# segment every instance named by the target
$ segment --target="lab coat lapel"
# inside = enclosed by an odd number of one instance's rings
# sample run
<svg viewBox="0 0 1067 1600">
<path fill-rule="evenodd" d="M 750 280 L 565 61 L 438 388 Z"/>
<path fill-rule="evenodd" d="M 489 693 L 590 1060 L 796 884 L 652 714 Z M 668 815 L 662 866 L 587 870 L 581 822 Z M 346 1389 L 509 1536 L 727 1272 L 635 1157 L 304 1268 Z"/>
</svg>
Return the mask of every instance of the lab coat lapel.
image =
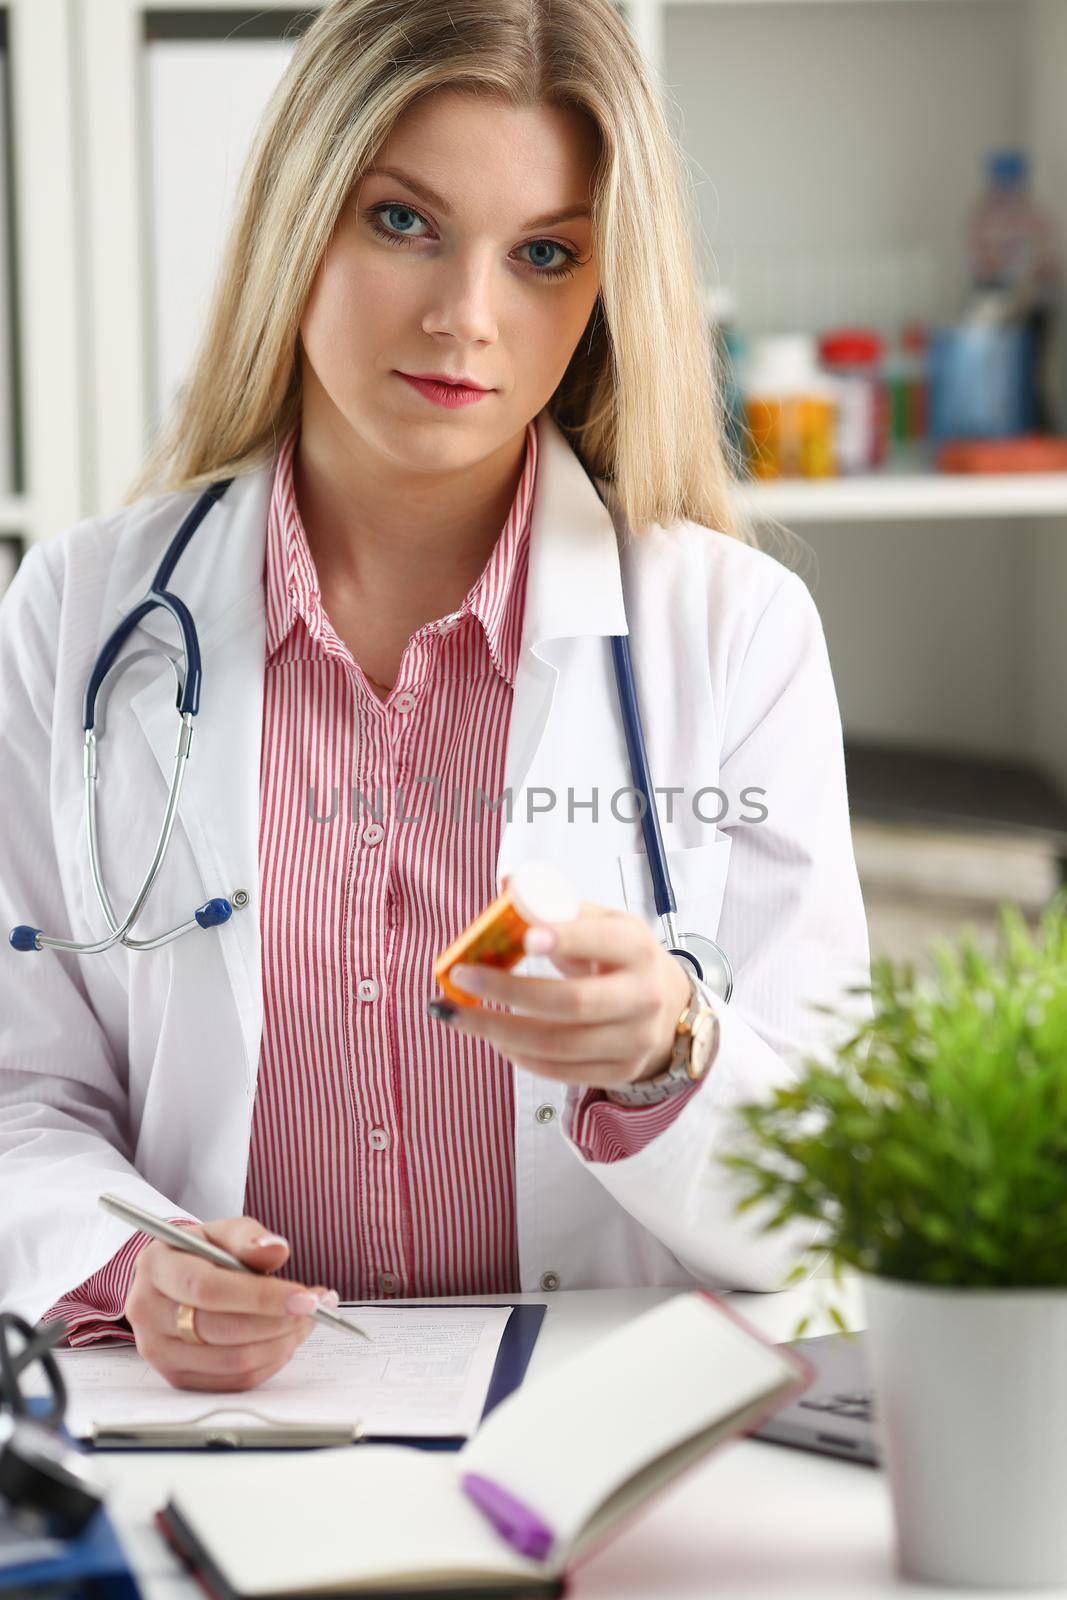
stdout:
<svg viewBox="0 0 1067 1600">
<path fill-rule="evenodd" d="M 497 885 L 522 860 L 536 854 L 552 855 L 543 823 L 538 817 L 532 791 L 541 786 L 559 791 L 562 774 L 538 758 L 545 749 L 544 734 L 555 703 L 561 672 L 573 676 L 588 664 L 590 646 L 599 660 L 611 658 L 605 635 L 627 632 L 618 547 L 613 519 L 557 424 L 545 410 L 537 417 L 539 461 L 531 520 L 522 643 L 516 676 L 506 752 L 504 786 L 512 798 L 511 816 L 502 829 L 497 868 Z M 597 707 L 587 700 L 587 736 L 595 743 L 605 725 L 596 721 Z M 584 686 L 596 698 L 596 669 Z M 574 707 L 568 702 L 564 713 L 569 717 Z"/>
</svg>

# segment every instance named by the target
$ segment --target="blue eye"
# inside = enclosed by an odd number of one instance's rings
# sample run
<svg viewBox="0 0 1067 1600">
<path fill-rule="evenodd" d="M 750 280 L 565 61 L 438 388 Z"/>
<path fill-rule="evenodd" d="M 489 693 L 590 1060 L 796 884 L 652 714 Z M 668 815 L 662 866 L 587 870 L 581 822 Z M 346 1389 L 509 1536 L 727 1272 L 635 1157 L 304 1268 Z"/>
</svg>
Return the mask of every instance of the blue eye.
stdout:
<svg viewBox="0 0 1067 1600">
<path fill-rule="evenodd" d="M 392 203 L 388 203 L 374 209 L 371 214 L 375 218 L 379 215 L 383 216 L 386 212 L 398 214 L 424 221 L 417 212 L 408 206 Z M 378 229 L 382 236 L 392 239 L 396 239 L 398 234 Z M 410 237 L 406 229 L 400 228 L 399 237 Z"/>
<path fill-rule="evenodd" d="M 404 203 L 386 202 L 372 207 L 364 214 L 376 235 L 388 243 L 402 247 L 408 246 L 414 239 L 426 237 L 403 230 L 393 231 L 393 224 L 382 227 L 380 219 L 384 219 L 387 213 L 401 214 L 425 223 L 426 219 L 412 207 Z M 573 274 L 578 258 L 576 253 L 555 241 L 545 239 L 535 241 L 520 248 L 531 250 L 546 247 L 563 255 L 566 265 L 549 267 L 527 262 L 536 277 L 552 279 L 566 278 Z"/>
</svg>

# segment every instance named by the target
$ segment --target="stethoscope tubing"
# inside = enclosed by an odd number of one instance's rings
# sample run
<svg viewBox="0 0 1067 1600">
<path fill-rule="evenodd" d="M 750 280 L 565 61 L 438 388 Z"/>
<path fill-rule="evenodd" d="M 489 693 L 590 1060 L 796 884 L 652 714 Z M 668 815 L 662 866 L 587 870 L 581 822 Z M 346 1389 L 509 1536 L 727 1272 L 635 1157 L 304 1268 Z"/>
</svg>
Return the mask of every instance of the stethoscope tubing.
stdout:
<svg viewBox="0 0 1067 1600">
<path fill-rule="evenodd" d="M 197 909 L 189 920 L 148 940 L 132 939 L 130 931 L 142 912 L 161 869 L 172 834 L 199 707 L 202 676 L 201 654 L 195 622 L 186 602 L 166 589 L 177 563 L 206 516 L 233 481 L 232 477 L 209 486 L 198 498 L 170 542 L 144 598 L 119 622 L 98 654 L 86 686 L 83 709 L 83 767 L 85 824 L 90 867 L 95 891 L 110 932 L 106 938 L 88 943 L 57 938 L 26 924 L 12 929 L 8 940 L 19 952 L 49 948 L 82 955 L 100 954 L 120 943 L 137 951 L 157 948 L 195 927 L 214 927 L 229 919 L 233 908 L 227 897 L 215 897 Z M 114 679 L 136 659 L 163 653 L 174 667 L 177 679 L 176 705 L 179 729 L 166 811 L 149 868 L 126 916 L 119 922 L 104 883 L 99 857 L 96 792 L 99 775 L 99 746 L 104 730 L 97 724 Z M 171 614 L 179 629 L 184 670 L 180 673 L 172 657 L 164 652 L 146 651 L 119 659 L 121 648 L 146 615 L 157 607 Z"/>
<path fill-rule="evenodd" d="M 637 702 L 632 661 L 628 634 L 610 636 L 619 701 L 634 787 L 642 801 L 640 818 L 657 914 L 662 918 L 675 912 L 677 908 L 669 873 L 657 809 L 652 799 L 653 792 L 642 723 Z"/>
<path fill-rule="evenodd" d="M 199 708 L 202 668 L 198 638 L 194 620 L 184 601 L 169 592 L 166 587 L 181 556 L 207 514 L 234 480 L 226 479 L 211 485 L 199 498 L 180 526 L 163 557 L 144 599 L 119 623 L 101 649 L 87 683 L 83 713 L 83 727 L 87 732 L 95 728 L 97 696 L 125 641 L 148 613 L 158 607 L 167 611 L 174 617 L 182 637 L 185 669 L 178 700 L 178 714 L 195 716 Z"/>
</svg>

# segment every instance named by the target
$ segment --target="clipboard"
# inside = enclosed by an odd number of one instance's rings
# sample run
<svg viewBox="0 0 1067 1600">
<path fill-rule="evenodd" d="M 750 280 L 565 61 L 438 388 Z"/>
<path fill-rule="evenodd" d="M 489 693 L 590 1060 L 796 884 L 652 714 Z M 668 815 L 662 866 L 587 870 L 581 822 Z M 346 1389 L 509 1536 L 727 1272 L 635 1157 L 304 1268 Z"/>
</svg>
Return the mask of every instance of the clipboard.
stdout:
<svg viewBox="0 0 1067 1600">
<path fill-rule="evenodd" d="M 521 1386 L 547 1309 L 546 1304 L 522 1304 L 513 1307 L 500 1343 L 480 1422 L 504 1399 Z M 467 1435 L 424 1438 L 405 1436 L 369 1435 L 366 1442 L 413 1445 L 420 1449 L 458 1451 L 467 1441 Z M 420 1308 L 434 1309 L 430 1302 Z M 488 1304 L 477 1308 L 492 1309 Z"/>
<path fill-rule="evenodd" d="M 150 1451 L 154 1450 L 305 1449 L 361 1443 L 403 1444 L 426 1450 L 458 1451 L 466 1442 L 467 1435 L 424 1437 L 405 1435 L 367 1435 L 361 1422 L 330 1424 L 270 1423 L 269 1419 L 245 1424 L 226 1422 L 213 1429 L 209 1421 L 212 1415 L 232 1417 L 242 1414 L 265 1418 L 265 1413 L 252 1406 L 231 1406 L 203 1412 L 199 1417 L 179 1422 L 96 1424 L 85 1444 L 91 1449 Z M 481 1419 L 522 1384 L 546 1311 L 544 1303 L 513 1306 L 500 1341 Z M 435 1309 L 431 1301 L 410 1309 Z M 488 1304 L 477 1309 L 493 1309 Z"/>
</svg>

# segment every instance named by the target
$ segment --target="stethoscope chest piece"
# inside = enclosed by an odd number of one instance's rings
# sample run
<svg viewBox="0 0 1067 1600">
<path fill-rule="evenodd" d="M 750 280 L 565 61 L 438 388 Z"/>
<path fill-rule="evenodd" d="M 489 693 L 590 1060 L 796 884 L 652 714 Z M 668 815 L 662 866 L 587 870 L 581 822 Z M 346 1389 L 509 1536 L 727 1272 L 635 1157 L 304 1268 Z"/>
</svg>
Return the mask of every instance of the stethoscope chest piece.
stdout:
<svg viewBox="0 0 1067 1600">
<path fill-rule="evenodd" d="M 702 981 L 725 1002 L 730 1000 L 733 986 L 733 972 L 728 958 L 719 945 L 706 936 L 698 933 L 684 933 L 679 936 L 681 945 L 671 946 L 670 953 L 693 968 L 696 977 Z"/>
</svg>

